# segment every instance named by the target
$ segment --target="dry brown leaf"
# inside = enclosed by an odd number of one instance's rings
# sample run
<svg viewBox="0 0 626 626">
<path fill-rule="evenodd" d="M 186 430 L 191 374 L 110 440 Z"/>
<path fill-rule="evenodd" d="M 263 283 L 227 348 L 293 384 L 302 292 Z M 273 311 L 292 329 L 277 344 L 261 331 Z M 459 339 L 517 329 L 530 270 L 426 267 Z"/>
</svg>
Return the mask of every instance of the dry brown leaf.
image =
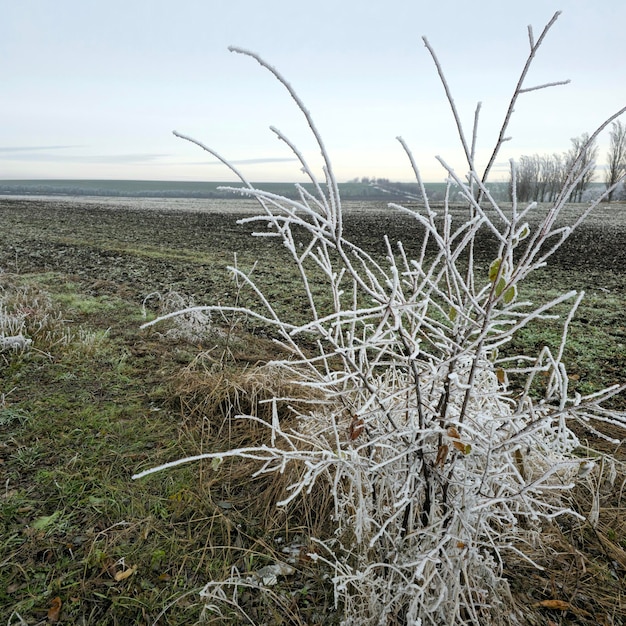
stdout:
<svg viewBox="0 0 626 626">
<path fill-rule="evenodd" d="M 497 379 L 500 384 L 504 384 L 506 381 L 506 376 L 505 372 L 502 368 L 498 368 L 497 367 L 496 372 Z"/>
<path fill-rule="evenodd" d="M 545 601 L 538 602 L 533 605 L 533 607 L 540 607 L 555 610 L 569 611 L 580 616 L 589 618 L 594 617 L 589 612 L 574 606 L 568 602 L 560 600 L 543 600 Z"/>
<path fill-rule="evenodd" d="M 444 444 L 439 447 L 436 459 L 435 466 L 443 467 L 447 458 L 449 449 L 447 445 Z"/>
<path fill-rule="evenodd" d="M 349 428 L 349 435 L 351 440 L 356 440 L 362 433 L 364 429 L 364 420 L 355 415 L 354 415 L 351 421 Z"/>
<path fill-rule="evenodd" d="M 471 451 L 471 447 L 470 444 L 467 444 L 457 440 L 452 442 L 454 443 L 453 444 L 454 448 L 462 452 L 462 453 L 467 455 Z"/>
<path fill-rule="evenodd" d="M 464 454 L 468 454 L 471 450 L 471 445 L 463 442 L 460 439 L 460 435 L 458 431 L 455 427 L 452 426 L 447 428 L 447 435 L 453 440 L 453 444 L 454 448 L 460 451 Z"/>
<path fill-rule="evenodd" d="M 137 566 L 133 566 L 125 570 L 115 573 L 114 578 L 115 582 L 120 582 L 128 578 L 136 572 L 137 568 Z"/>
<path fill-rule="evenodd" d="M 51 605 L 47 613 L 47 618 L 49 622 L 55 623 L 60 620 L 60 615 L 62 604 L 61 598 L 57 596 L 51 601 Z"/>
<path fill-rule="evenodd" d="M 568 602 L 560 600 L 545 600 L 536 603 L 532 606 L 556 610 L 562 610 L 564 611 L 573 610 L 572 605 Z"/>
<path fill-rule="evenodd" d="M 451 439 L 460 439 L 460 435 L 458 431 L 455 427 L 451 426 L 452 427 L 448 427 L 446 432 Z"/>
</svg>

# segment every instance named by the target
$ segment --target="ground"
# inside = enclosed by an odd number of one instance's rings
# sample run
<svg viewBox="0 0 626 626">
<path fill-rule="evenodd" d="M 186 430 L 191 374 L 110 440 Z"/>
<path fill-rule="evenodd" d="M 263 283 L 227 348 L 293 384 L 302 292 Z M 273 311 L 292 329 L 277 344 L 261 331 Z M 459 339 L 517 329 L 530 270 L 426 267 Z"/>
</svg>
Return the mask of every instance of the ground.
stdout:
<svg viewBox="0 0 626 626">
<path fill-rule="evenodd" d="M 253 226 L 237 226 L 238 204 L 221 212 L 147 211 L 132 205 L 0 199 L 0 284 L 6 305 L 23 320 L 34 346 L 24 354 L 0 354 L 0 511 L 0 618 L 11 624 L 189 624 L 200 619 L 202 609 L 196 593 L 206 582 L 227 576 L 232 565 L 250 572 L 275 561 L 284 546 L 306 545 L 303 520 L 323 531 L 324 521 L 308 510 L 278 514 L 271 508 L 272 485 L 260 480 L 250 483 L 240 467 L 189 466 L 136 482 L 129 479 L 135 471 L 207 449 L 225 448 L 251 433 L 241 433 L 227 420 L 232 404 L 254 402 L 259 394 L 241 374 L 276 355 L 266 328 L 213 320 L 215 333 L 193 336 L 172 325 L 139 331 L 142 322 L 175 303 L 250 303 L 252 296 L 233 285 L 225 266 L 235 264 L 253 274 L 283 311 L 297 316 L 304 305 L 293 293 L 285 256 L 272 239 L 249 236 Z M 544 572 L 522 562 L 512 563 L 506 572 L 519 605 L 526 608 L 528 624 L 626 624 L 626 543 L 622 472 L 613 487 L 601 491 L 599 525 L 565 523 L 546 534 L 549 550 L 537 554 Z M 626 206 L 603 206 L 524 289 L 530 298 L 576 289 L 587 293 L 573 325 L 566 358 L 572 388 L 585 393 L 626 380 Z M 334 620 L 332 595 L 323 581 L 324 572 L 298 556 L 295 573 L 280 583 L 272 598 L 245 598 L 251 617 L 259 623 L 316 624 Z M 361 205 L 346 215 L 346 232 L 364 247 L 376 253 L 383 251 L 381 232 L 412 247 L 412 220 L 377 205 Z M 528 350 L 558 341 L 556 330 L 547 323 L 525 329 L 517 346 Z M 494 242 L 484 236 L 476 255 L 485 272 L 495 255 Z M 587 515 L 593 499 L 582 486 L 574 495 L 574 505 Z M 624 449 L 594 439 L 590 442 L 624 460 Z M 206 385 L 226 389 L 218 397 Z M 622 397 L 614 405 L 626 406 Z"/>
</svg>

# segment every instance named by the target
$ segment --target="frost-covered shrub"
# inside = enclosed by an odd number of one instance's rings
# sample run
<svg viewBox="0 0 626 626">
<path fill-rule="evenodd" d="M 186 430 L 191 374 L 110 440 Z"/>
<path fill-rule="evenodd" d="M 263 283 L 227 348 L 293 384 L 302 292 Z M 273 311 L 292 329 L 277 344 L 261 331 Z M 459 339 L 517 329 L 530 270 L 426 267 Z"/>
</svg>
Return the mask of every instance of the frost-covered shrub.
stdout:
<svg viewBox="0 0 626 626">
<path fill-rule="evenodd" d="M 205 339 L 212 329 L 211 317 L 210 313 L 194 307 L 193 298 L 185 298 L 181 293 L 170 291 L 164 294 L 157 292 L 152 293 L 144 298 L 143 307 L 143 315 L 147 317 L 147 306 L 150 301 L 156 301 L 159 306 L 160 315 L 164 315 L 185 309 L 186 313 L 174 316 L 168 329 L 164 331 L 163 336 L 175 340 L 182 340 L 192 343 L 200 343 Z"/>
<path fill-rule="evenodd" d="M 18 351 L 26 349 L 32 343 L 30 339 L 25 337 L 26 325 L 25 326 L 26 314 L 22 311 L 9 310 L 3 300 L 0 300 L 0 351 Z"/>
<path fill-rule="evenodd" d="M 582 295 L 571 291 L 551 301 L 534 303 L 522 299 L 520 287 L 531 272 L 543 266 L 595 205 L 573 224 L 562 226 L 556 220 L 582 174 L 573 166 L 553 207 L 531 221 L 536 205 L 518 206 L 515 193 L 515 164 L 511 163 L 513 205 L 500 206 L 484 184 L 504 140 L 514 106 L 522 94 L 540 87 L 525 86 L 527 69 L 558 13 L 536 41 L 529 27 L 530 54 L 505 116 L 500 138 L 484 173 L 477 173 L 474 161 L 477 115 L 471 142 L 460 130 L 460 140 L 468 162 L 468 175 L 462 179 L 440 159 L 448 177 L 448 190 L 441 210 L 432 209 L 410 150 L 400 138 L 425 198 L 420 208 L 389 205 L 412 218 L 415 227 L 410 236 L 421 240 L 417 256 L 411 257 L 400 242 L 385 240 L 386 254 L 382 259 L 360 248 L 344 236 L 341 201 L 331 163 L 315 123 L 289 83 L 272 67 L 252 52 L 234 50 L 255 59 L 284 85 L 305 117 L 324 159 L 323 180 L 318 180 L 302 153 L 278 130 L 272 129 L 292 150 L 315 188 L 315 194 L 296 184 L 299 198 L 293 200 L 255 188 L 227 161 L 199 142 L 184 136 L 223 161 L 242 179 L 241 193 L 259 200 L 260 214 L 241 221 L 259 223 L 258 236 L 273 237 L 290 252 L 301 279 L 300 287 L 309 304 L 309 320 L 303 324 L 281 317 L 254 282 L 233 267 L 233 272 L 257 293 L 260 309 L 194 307 L 172 313 L 154 321 L 199 312 L 243 313 L 271 325 L 290 356 L 278 364 L 293 372 L 293 382 L 322 394 L 326 401 L 299 411 L 298 427 L 284 430 L 278 418 L 267 421 L 272 444 L 186 458 L 136 476 L 200 458 L 246 457 L 260 461 L 259 473 L 279 473 L 292 463 L 300 468 L 281 505 L 308 495 L 322 481 L 334 499 L 333 538 L 316 541 L 310 556 L 331 568 L 336 600 L 345 624 L 464 624 L 517 623 L 507 604 L 507 586 L 501 574 L 509 554 L 524 555 L 523 546 L 540 540 L 541 526 L 558 515 L 575 515 L 561 497 L 591 466 L 573 453 L 579 442 L 568 425 L 573 420 L 589 426 L 591 419 L 626 427 L 624 416 L 603 408 L 602 403 L 621 389 L 616 387 L 588 397 L 569 394 L 567 372 L 561 359 L 568 326 Z M 554 316 L 555 306 L 572 301 L 571 313 L 563 320 L 563 342 L 556 354 L 545 348 L 537 355 L 502 355 L 502 348 L 529 322 Z M 237 585 L 246 582 L 235 572 L 229 580 L 209 583 L 203 593 L 208 608 L 218 611 L 220 602 L 236 603 Z M 497 241 L 490 268 L 481 270 L 474 259 L 474 242 L 486 233 Z M 451 94 L 433 50 L 425 40 L 442 78 L 457 125 L 461 127 Z M 465 209 L 459 212 L 449 199 L 461 195 Z M 317 283 L 322 275 L 326 291 L 322 302 Z M 542 382 L 543 398 L 536 398 L 537 381 Z M 593 141 L 609 120 L 590 136 Z M 312 339 L 317 345 L 316 353 L 309 352 Z"/>
<path fill-rule="evenodd" d="M 21 284 L 10 274 L 2 274 L 2 280 L 0 284 L 0 351 L 7 359 L 11 354 L 17 355 L 36 347 L 37 351 L 42 354 L 58 344 L 67 342 L 68 338 L 67 329 L 60 313 L 55 308 L 48 294 L 37 287 L 26 284 Z"/>
</svg>

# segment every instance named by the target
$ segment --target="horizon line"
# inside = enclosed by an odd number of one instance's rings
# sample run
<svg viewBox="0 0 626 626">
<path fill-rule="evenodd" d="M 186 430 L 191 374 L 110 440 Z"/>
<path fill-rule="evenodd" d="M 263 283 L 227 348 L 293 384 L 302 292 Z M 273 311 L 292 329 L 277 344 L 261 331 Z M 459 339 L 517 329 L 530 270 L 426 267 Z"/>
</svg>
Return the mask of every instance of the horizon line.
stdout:
<svg viewBox="0 0 626 626">
<path fill-rule="evenodd" d="M 0 184 L 13 183 L 38 182 L 117 182 L 148 183 L 182 183 L 220 185 L 224 185 L 243 184 L 242 181 L 214 180 L 165 179 L 127 178 L 4 178 L 0 177 Z M 288 180 L 254 181 L 251 180 L 250 183 L 256 185 L 272 184 L 307 185 L 312 184 L 311 180 L 304 181 Z M 367 181 L 356 180 L 352 179 L 344 181 L 336 181 L 340 184 L 369 184 L 369 182 L 377 183 L 377 179 L 371 179 Z M 407 180 L 398 180 L 384 179 L 387 184 L 419 184 L 415 179 Z M 426 184 L 435 184 L 446 185 L 446 180 L 428 181 L 422 181 Z M 491 181 L 491 184 L 504 184 L 509 182 L 505 180 L 497 181 Z"/>
</svg>

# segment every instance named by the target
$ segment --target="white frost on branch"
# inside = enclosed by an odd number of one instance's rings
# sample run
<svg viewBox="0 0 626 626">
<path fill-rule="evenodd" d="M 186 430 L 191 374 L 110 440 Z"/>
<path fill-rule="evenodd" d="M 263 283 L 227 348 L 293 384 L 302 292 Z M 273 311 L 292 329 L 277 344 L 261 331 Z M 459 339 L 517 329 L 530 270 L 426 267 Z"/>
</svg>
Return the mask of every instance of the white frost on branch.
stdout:
<svg viewBox="0 0 626 626">
<path fill-rule="evenodd" d="M 231 50 L 253 58 L 284 86 L 301 111 L 323 157 L 325 182 L 317 181 L 301 152 L 281 132 L 272 129 L 294 154 L 312 184 L 313 193 L 298 185 L 296 201 L 255 188 L 225 159 L 196 140 L 179 134 L 221 159 L 242 181 L 241 193 L 259 200 L 261 212 L 242 221 L 259 224 L 258 235 L 277 237 L 291 256 L 309 314 L 302 324 L 283 318 L 251 277 L 232 267 L 233 273 L 253 290 L 261 311 L 231 307 L 200 307 L 165 315 L 147 325 L 193 311 L 243 313 L 271 326 L 291 356 L 272 365 L 284 368 L 303 389 L 315 391 L 320 403 L 300 411 L 297 429 L 284 430 L 275 412 L 270 424 L 255 416 L 240 416 L 271 429 L 271 444 L 189 457 L 135 474 L 134 479 L 195 460 L 234 457 L 257 460 L 256 476 L 295 470 L 280 507 L 309 493 L 321 482 L 333 498 L 335 531 L 331 539 L 312 538 L 319 549 L 314 558 L 331 568 L 337 608 L 341 607 L 344 624 L 385 624 L 394 619 L 411 624 L 484 624 L 506 622 L 507 585 L 501 573 L 510 553 L 533 561 L 523 546 L 541 539 L 541 527 L 556 516 L 575 515 L 561 495 L 579 480 L 587 480 L 594 470 L 576 455 L 580 443 L 569 425 L 572 420 L 597 433 L 594 420 L 626 429 L 626 417 L 602 405 L 625 386 L 582 397 L 570 394 L 563 356 L 568 329 L 582 295 L 572 291 L 537 304 L 517 299 L 526 278 L 548 261 L 597 203 L 570 227 L 556 225 L 579 175 L 575 163 L 556 202 L 534 228 L 530 226 L 535 203 L 520 210 L 515 195 L 517 170 L 512 162 L 513 206 L 499 206 L 487 189 L 488 174 L 504 142 L 514 107 L 522 94 L 565 83 L 561 81 L 526 88 L 525 79 L 537 51 L 560 13 L 556 13 L 536 41 L 529 27 L 530 52 L 514 90 L 489 162 L 481 175 L 474 164 L 480 106 L 476 109 L 471 139 L 466 137 L 448 84 L 432 47 L 423 39 L 440 76 L 467 161 L 468 174 L 463 180 L 440 158 L 449 183 L 444 204 L 435 212 L 431 207 L 417 166 L 408 145 L 400 138 L 421 191 L 423 207 L 390 206 L 413 219 L 412 240 L 419 242 L 417 256 L 412 259 L 401 242 L 384 241 L 383 259 L 359 247 L 344 236 L 341 203 L 330 159 L 311 115 L 289 83 L 257 54 L 236 47 Z M 554 310 L 569 300 L 575 302 L 563 321 L 562 339 L 555 355 L 546 346 L 536 355 L 510 354 L 511 339 L 530 322 L 559 318 Z M 208 583 L 202 593 L 208 609 L 219 613 L 219 603 L 237 608 L 238 575 L 224 581 Z M 487 232 L 496 241 L 489 269 L 481 269 L 475 258 L 475 243 Z M 454 188 L 466 207 L 462 217 L 451 202 Z"/>
</svg>

